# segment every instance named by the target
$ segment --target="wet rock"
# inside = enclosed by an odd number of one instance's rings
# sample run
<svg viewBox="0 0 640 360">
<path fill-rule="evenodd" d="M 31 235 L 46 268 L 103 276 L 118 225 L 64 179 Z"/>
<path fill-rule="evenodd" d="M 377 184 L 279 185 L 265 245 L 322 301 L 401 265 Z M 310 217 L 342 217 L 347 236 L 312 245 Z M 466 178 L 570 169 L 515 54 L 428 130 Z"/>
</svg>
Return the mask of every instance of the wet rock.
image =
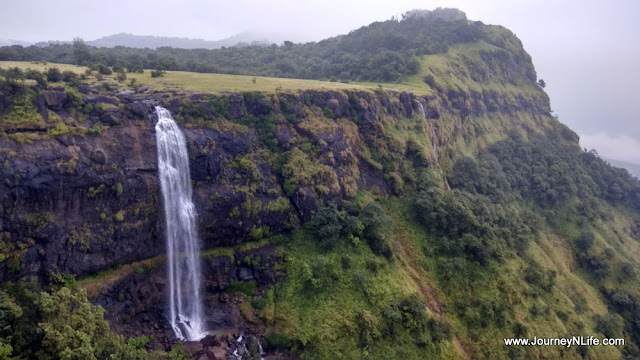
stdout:
<svg viewBox="0 0 640 360">
<path fill-rule="evenodd" d="M 227 351 L 224 347 L 220 346 L 215 346 L 215 347 L 208 349 L 207 350 L 207 355 L 209 360 L 226 360 L 227 358 Z"/>
<path fill-rule="evenodd" d="M 247 348 L 249 355 L 249 359 L 261 360 L 261 355 L 260 351 L 261 347 L 259 342 L 257 338 L 254 336 L 250 336 L 248 339 L 247 344 Z"/>
<path fill-rule="evenodd" d="M 198 353 L 203 351 L 203 345 L 199 342 L 188 341 L 183 344 L 183 349 L 185 353 L 190 355 L 191 357 L 195 357 Z"/>
<path fill-rule="evenodd" d="M 200 343 L 206 348 L 215 346 L 220 345 L 220 342 L 217 336 L 215 335 L 207 335 L 206 337 L 200 340 Z"/>
</svg>

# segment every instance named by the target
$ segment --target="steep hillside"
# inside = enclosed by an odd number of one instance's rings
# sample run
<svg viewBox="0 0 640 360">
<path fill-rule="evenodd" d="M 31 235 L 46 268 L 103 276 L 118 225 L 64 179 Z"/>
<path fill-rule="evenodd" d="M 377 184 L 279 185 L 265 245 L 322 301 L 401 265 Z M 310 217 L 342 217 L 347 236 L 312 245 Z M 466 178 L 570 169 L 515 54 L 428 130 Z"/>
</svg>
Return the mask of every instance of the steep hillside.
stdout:
<svg viewBox="0 0 640 360">
<path fill-rule="evenodd" d="M 640 183 L 623 170 L 611 167 L 594 154 L 581 151 L 577 135 L 550 115 L 548 96 L 537 85 L 535 71 L 519 40 L 505 28 L 475 24 L 485 35 L 476 41 L 449 45 L 441 52 L 416 56 L 420 68 L 401 85 L 416 92 L 394 90 L 388 85 L 326 83 L 325 90 L 300 81 L 296 87 L 254 91 L 245 77 L 229 78 L 227 88 L 189 90 L 151 77 L 142 87 L 92 73 L 48 84 L 34 72 L 20 77 L 18 70 L 5 71 L 0 90 L 0 298 L 0 351 L 22 357 L 61 358 L 66 351 L 83 351 L 101 359 L 111 352 L 123 358 L 167 357 L 224 358 L 238 347 L 234 335 L 244 333 L 251 356 L 257 356 L 257 338 L 271 357 L 298 359 L 419 359 L 632 358 L 640 355 L 640 289 L 637 279 L 640 263 Z M 166 287 L 162 206 L 158 185 L 154 129 L 156 104 L 169 109 L 187 136 L 202 249 L 207 325 L 215 334 L 199 343 L 176 344 L 166 318 Z M 504 337 L 570 337 L 625 338 L 625 346 L 504 346 Z M 82 324 L 79 331 L 58 331 L 65 323 Z M 106 328 L 100 308 L 88 305 L 85 294 L 94 305 L 100 305 L 115 335 Z M 143 349 L 160 351 L 149 356 Z"/>
</svg>

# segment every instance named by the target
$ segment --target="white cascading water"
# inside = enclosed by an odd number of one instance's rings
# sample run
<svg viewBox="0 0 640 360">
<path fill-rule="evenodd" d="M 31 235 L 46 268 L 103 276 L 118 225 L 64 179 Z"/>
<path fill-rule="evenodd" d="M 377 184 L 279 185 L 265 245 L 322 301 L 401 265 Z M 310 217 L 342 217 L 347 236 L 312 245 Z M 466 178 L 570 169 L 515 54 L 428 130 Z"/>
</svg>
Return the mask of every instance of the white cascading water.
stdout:
<svg viewBox="0 0 640 360">
<path fill-rule="evenodd" d="M 437 160 L 438 154 L 436 141 L 436 136 L 434 126 L 435 125 L 431 124 L 432 140 L 433 151 L 436 158 Z M 427 120 L 425 111 L 423 106 L 421 102 L 418 102 L 421 109 L 422 116 L 426 123 Z"/>
<path fill-rule="evenodd" d="M 200 270 L 199 247 L 197 232 L 195 225 L 196 212 L 192 199 L 192 188 L 189 169 L 189 160 L 184 136 L 168 110 L 160 106 L 156 106 L 158 121 L 155 127 L 157 144 L 159 175 L 165 210 L 167 238 L 167 253 L 169 289 L 170 322 L 177 338 L 183 340 L 194 341 L 201 340 L 206 334 L 203 324 L 204 320 L 200 290 Z"/>
</svg>

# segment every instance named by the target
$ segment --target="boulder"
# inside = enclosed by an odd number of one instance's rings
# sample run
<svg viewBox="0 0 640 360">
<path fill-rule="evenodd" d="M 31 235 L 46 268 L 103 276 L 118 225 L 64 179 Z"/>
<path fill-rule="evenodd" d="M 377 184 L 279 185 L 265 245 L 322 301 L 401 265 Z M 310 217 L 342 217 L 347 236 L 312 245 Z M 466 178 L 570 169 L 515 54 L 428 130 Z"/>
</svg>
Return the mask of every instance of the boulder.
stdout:
<svg viewBox="0 0 640 360">
<path fill-rule="evenodd" d="M 216 346 L 208 349 L 207 352 L 208 359 L 213 360 L 226 360 L 227 358 L 227 352 L 225 348 L 221 346 Z"/>
<path fill-rule="evenodd" d="M 47 106 L 51 108 L 59 109 L 63 106 L 62 105 L 66 99 L 67 98 L 65 93 L 60 91 L 49 91 L 44 94 L 44 101 Z"/>
</svg>

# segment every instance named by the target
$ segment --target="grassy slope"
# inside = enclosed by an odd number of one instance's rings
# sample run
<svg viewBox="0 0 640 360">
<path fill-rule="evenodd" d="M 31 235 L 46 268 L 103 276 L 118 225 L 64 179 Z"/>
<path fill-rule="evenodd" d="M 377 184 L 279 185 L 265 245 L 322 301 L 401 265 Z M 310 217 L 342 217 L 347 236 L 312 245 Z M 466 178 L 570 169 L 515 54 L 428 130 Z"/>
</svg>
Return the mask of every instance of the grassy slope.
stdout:
<svg viewBox="0 0 640 360">
<path fill-rule="evenodd" d="M 235 75 L 185 72 L 179 71 L 167 71 L 164 76 L 157 78 L 151 78 L 149 69 L 142 74 L 127 73 L 127 79 L 135 79 L 139 85 L 151 86 L 155 89 L 160 90 L 175 88 L 205 92 L 234 91 L 257 91 L 271 93 L 282 90 L 343 90 L 347 89 L 366 90 L 373 90 L 378 88 L 378 83 L 352 83 L 346 84 L 338 82 L 311 80 Z M 62 71 L 72 71 L 78 74 L 83 74 L 87 68 L 82 66 L 63 64 L 31 62 L 0 61 L 0 67 L 5 68 L 17 67 L 23 69 L 29 68 L 42 71 L 52 67 L 57 67 Z M 404 84 L 385 84 L 381 84 L 386 88 L 398 91 L 409 91 L 419 94 L 427 93 L 428 89 L 424 86 L 419 86 Z M 115 80 L 115 74 L 104 76 L 105 79 Z"/>
</svg>

